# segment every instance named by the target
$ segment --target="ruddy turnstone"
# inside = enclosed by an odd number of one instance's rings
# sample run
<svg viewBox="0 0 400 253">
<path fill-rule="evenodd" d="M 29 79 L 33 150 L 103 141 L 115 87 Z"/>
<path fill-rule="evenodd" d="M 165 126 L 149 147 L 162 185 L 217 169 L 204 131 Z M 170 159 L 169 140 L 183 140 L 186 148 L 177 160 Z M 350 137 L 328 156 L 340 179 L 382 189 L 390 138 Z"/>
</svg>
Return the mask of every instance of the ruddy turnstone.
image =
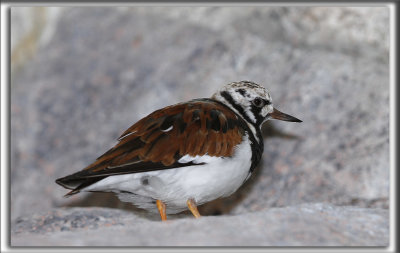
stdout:
<svg viewBox="0 0 400 253">
<path fill-rule="evenodd" d="M 71 190 L 66 197 L 83 191 L 96 192 L 115 192 L 121 201 L 130 202 L 139 207 L 151 211 L 158 210 L 162 220 L 166 220 L 169 213 L 177 213 L 189 209 L 196 218 L 200 216 L 196 206 L 221 197 L 231 195 L 249 178 L 261 158 L 263 150 L 263 140 L 261 132 L 261 125 L 269 119 L 274 119 L 301 123 L 301 120 L 277 110 L 273 106 L 270 94 L 264 87 L 250 81 L 243 81 L 227 84 L 210 98 L 197 99 L 165 107 L 154 112 L 140 120 L 125 131 L 119 138 L 117 144 L 84 169 L 73 174 L 56 180 L 59 185 Z"/>
</svg>

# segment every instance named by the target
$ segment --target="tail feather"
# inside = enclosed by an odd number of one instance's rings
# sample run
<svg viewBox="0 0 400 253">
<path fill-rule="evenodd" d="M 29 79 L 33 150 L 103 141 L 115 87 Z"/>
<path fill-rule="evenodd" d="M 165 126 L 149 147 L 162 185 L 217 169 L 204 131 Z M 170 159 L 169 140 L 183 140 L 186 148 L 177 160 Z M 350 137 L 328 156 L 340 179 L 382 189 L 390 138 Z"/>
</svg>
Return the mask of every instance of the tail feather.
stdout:
<svg viewBox="0 0 400 253">
<path fill-rule="evenodd" d="M 63 196 L 66 198 L 71 197 L 71 196 L 76 194 L 80 192 L 79 190 L 72 190 Z"/>
<path fill-rule="evenodd" d="M 75 176 L 75 175 L 72 175 L 57 179 L 55 182 L 63 187 L 67 189 L 68 189 L 72 190 L 63 196 L 65 197 L 69 197 L 80 192 L 83 189 L 103 179 L 108 176 L 106 176 L 93 178 L 81 178 Z"/>
</svg>

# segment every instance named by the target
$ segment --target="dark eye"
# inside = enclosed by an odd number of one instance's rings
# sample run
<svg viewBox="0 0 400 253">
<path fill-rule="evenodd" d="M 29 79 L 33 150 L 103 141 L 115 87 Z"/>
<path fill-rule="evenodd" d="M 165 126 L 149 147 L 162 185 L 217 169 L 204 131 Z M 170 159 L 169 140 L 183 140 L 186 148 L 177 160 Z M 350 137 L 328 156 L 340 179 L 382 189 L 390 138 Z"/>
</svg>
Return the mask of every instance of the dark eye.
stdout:
<svg viewBox="0 0 400 253">
<path fill-rule="evenodd" d="M 255 105 L 257 107 L 262 107 L 264 106 L 264 102 L 263 99 L 259 98 L 255 98 L 252 102 L 254 106 Z"/>
</svg>

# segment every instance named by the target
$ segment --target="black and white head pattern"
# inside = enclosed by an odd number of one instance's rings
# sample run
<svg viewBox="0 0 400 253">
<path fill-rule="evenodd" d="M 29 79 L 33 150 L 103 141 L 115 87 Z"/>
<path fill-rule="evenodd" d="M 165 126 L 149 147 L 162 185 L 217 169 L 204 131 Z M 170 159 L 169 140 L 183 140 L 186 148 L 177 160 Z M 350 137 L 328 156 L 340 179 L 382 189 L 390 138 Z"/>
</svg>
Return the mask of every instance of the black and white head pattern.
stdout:
<svg viewBox="0 0 400 253">
<path fill-rule="evenodd" d="M 253 126 L 259 128 L 261 127 L 262 123 L 268 120 L 268 114 L 273 111 L 272 99 L 268 91 L 263 87 L 255 83 L 247 81 L 243 81 L 239 82 L 234 82 L 226 85 L 220 90 L 211 97 L 223 103 L 228 106 L 238 114 L 242 116 L 245 120 Z"/>
</svg>

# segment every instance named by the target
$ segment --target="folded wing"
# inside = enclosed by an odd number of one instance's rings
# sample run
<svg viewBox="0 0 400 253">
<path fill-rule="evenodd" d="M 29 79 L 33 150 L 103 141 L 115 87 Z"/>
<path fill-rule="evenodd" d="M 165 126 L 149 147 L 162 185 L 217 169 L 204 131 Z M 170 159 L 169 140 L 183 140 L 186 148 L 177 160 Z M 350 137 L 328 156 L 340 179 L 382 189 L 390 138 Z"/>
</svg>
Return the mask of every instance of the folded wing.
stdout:
<svg viewBox="0 0 400 253">
<path fill-rule="evenodd" d="M 116 145 L 83 170 L 73 174 L 56 180 L 56 182 L 64 187 L 73 190 L 66 195 L 76 194 L 82 189 L 108 176 L 167 169 L 199 165 L 192 162 L 180 163 L 179 159 L 186 155 L 192 156 L 203 155 L 228 157 L 233 155 L 235 146 L 241 142 L 244 134 L 244 121 L 225 105 L 210 99 L 199 99 L 170 106 L 156 111 L 134 124 L 120 136 Z"/>
</svg>

